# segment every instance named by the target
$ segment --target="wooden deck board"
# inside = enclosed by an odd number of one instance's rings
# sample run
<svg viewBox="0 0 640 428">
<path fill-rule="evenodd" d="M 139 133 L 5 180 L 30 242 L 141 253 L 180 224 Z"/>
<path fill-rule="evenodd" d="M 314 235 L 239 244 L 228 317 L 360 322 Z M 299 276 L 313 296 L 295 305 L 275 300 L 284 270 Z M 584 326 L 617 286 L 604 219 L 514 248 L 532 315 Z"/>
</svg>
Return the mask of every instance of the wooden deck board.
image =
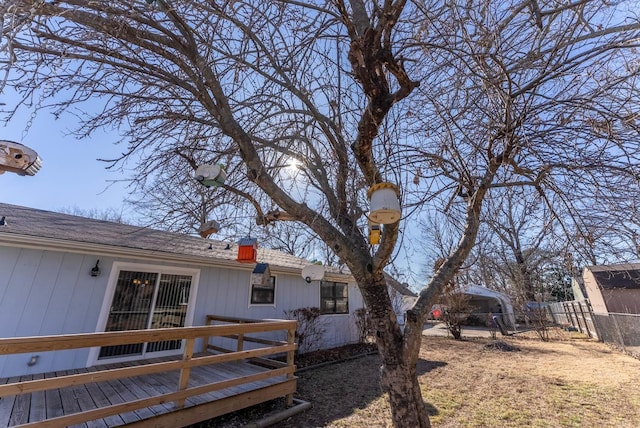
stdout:
<svg viewBox="0 0 640 428">
<path fill-rule="evenodd" d="M 119 380 L 113 380 L 115 381 L 103 382 L 99 385 L 103 391 L 111 389 L 121 398 L 122 402 L 127 402 L 136 400 L 138 398 L 131 390 L 127 388 L 127 385 Z M 121 415 L 128 423 L 133 422 L 131 414 L 135 415 L 135 419 L 140 420 L 149 418 L 157 414 L 149 408 L 142 408 L 122 414 Z M 115 398 L 111 396 L 111 404 L 119 404 Z"/>
<path fill-rule="evenodd" d="M 35 421 L 41 421 L 46 419 L 46 408 L 45 391 L 38 391 L 31 394 L 30 420 Z M 44 375 L 41 373 L 33 376 L 34 380 L 40 379 L 44 379 Z"/>
<path fill-rule="evenodd" d="M 46 413 L 48 419 L 60 416 L 63 416 L 63 412 L 62 403 L 60 395 L 60 391 L 57 389 L 54 389 L 45 391 Z M 54 373 L 45 373 L 45 378 L 51 378 L 56 377 Z"/>
<path fill-rule="evenodd" d="M 177 391 L 179 380 L 179 371 L 170 371 L 101 382 L 78 385 L 63 388 L 5 397 L 0 400 L 0 427 L 31 423 L 69 414 L 115 405 Z M 188 387 L 190 388 L 266 371 L 265 368 L 242 362 L 227 362 L 213 365 L 192 367 Z M 156 418 L 178 410 L 173 401 L 71 426 L 75 428 L 102 428 L 140 423 L 147 419 Z M 200 406 L 205 406 L 220 400 L 226 400 L 233 396 L 274 384 L 285 380 L 283 375 L 276 380 L 270 379 L 218 390 L 187 398 L 185 408 L 195 409 Z M 0 384 L 16 382 L 22 380 L 49 378 L 65 375 L 97 371 L 101 368 L 90 368 L 41 374 L 20 378 L 0 379 Z M 134 362 L 110 364 L 109 367 L 136 366 L 147 362 Z"/>
<path fill-rule="evenodd" d="M 108 406 L 112 404 L 118 404 L 124 401 L 114 393 L 114 398 L 119 399 L 114 403 L 110 401 L 97 383 L 93 383 L 85 385 L 90 396 L 93 400 L 95 404 L 94 408 L 95 407 L 104 407 Z M 104 421 L 108 427 L 122 425 L 126 422 L 121 415 L 115 415 L 104 418 Z M 131 422 L 135 421 L 140 419 L 134 416 Z"/>
<path fill-rule="evenodd" d="M 199 395 L 198 396 L 190 397 L 186 402 L 186 406 L 195 405 L 201 404 L 207 402 L 224 398 L 226 396 L 221 392 L 217 391 L 213 391 L 208 393 Z M 213 377 L 208 375 L 202 370 L 192 370 L 190 374 L 190 378 L 189 387 L 200 386 L 212 381 Z"/>
<path fill-rule="evenodd" d="M 0 426 L 8 426 L 16 396 L 14 395 L 0 398 Z M 0 384 L 16 382 L 19 380 L 19 377 L 14 377 L 12 378 L 7 378 L 0 380 Z"/>
<path fill-rule="evenodd" d="M 86 386 L 87 385 L 78 385 L 71 388 L 70 389 L 81 411 L 85 411 L 94 409 L 97 407 L 93 399 Z M 85 426 L 88 428 L 108 428 L 108 424 L 105 420 L 102 419 L 98 420 L 85 422 L 87 423 L 74 426 L 78 428 Z M 82 370 L 68 371 L 67 374 L 74 374 L 80 372 L 87 372 L 83 368 Z"/>
<path fill-rule="evenodd" d="M 30 405 L 31 403 L 31 394 L 21 394 L 16 396 L 11 414 L 9 421 L 9 426 L 22 424 L 28 422 Z M 20 377 L 20 381 L 25 381 L 32 380 L 32 375 L 28 375 Z"/>
<path fill-rule="evenodd" d="M 57 390 L 59 391 L 62 408 L 62 414 L 70 414 L 80 412 L 81 410 L 80 406 L 71 387 L 68 387 Z M 65 375 L 68 373 L 65 371 L 59 371 L 54 373 L 56 377 Z M 74 425 L 73 428 L 81 428 L 86 427 L 86 424 L 82 424 L 78 425 Z"/>
</svg>

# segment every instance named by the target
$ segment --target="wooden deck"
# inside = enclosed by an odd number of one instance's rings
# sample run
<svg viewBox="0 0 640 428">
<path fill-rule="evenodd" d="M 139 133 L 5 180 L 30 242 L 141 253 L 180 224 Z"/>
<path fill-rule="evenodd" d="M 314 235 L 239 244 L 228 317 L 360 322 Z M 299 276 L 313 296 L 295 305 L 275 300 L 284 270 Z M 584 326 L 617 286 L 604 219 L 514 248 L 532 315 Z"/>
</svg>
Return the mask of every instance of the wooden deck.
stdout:
<svg viewBox="0 0 640 428">
<path fill-rule="evenodd" d="M 183 355 L 171 358 L 153 359 L 11 378 L 0 379 L 0 426 L 77 427 L 147 426 L 162 427 L 176 427 L 194 423 L 279 397 L 291 399 L 296 387 L 293 362 L 294 343 L 277 342 L 246 336 L 250 331 L 272 331 L 275 322 L 265 322 L 263 326 L 243 320 L 241 324 L 155 330 L 153 339 L 176 339 L 179 330 L 188 341 Z M 207 346 L 209 352 L 193 353 L 193 341 L 188 338 L 220 336 L 236 338 L 237 349 L 229 350 Z M 95 346 L 96 339 L 104 344 L 131 343 L 132 339 L 124 337 L 128 332 L 117 332 L 115 340 L 112 333 L 98 333 L 83 335 L 67 335 L 67 341 L 58 349 L 67 349 L 78 336 L 92 336 L 88 346 Z M 0 355 L 22 352 L 21 339 L 39 340 L 37 338 L 0 339 Z M 60 336 L 41 337 L 42 344 L 29 346 L 33 350 L 51 350 L 50 339 L 59 340 Z M 258 349 L 242 350 L 245 342 L 255 342 L 269 345 Z M 287 354 L 287 362 L 266 359 L 265 356 L 283 353 Z M 293 331 L 287 335 L 292 340 Z"/>
</svg>

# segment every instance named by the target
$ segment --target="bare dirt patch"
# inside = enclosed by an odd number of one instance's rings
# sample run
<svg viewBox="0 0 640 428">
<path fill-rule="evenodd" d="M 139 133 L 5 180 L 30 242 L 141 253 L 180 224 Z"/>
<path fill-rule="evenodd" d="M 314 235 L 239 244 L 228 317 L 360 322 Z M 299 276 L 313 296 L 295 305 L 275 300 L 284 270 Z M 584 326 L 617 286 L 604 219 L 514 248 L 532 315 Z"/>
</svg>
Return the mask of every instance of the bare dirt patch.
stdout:
<svg viewBox="0 0 640 428">
<path fill-rule="evenodd" d="M 640 361 L 600 343 L 557 333 L 552 342 L 543 342 L 527 337 L 507 337 L 499 340 L 518 351 L 505 352 L 504 347 L 485 347 L 493 341 L 486 339 L 458 341 L 443 337 L 424 337 L 418 369 L 424 397 L 434 428 L 457 427 L 637 427 L 640 416 Z M 312 403 L 312 409 L 272 426 L 278 428 L 321 427 L 346 427 L 367 428 L 391 426 L 389 409 L 386 398 L 380 388 L 378 377 L 380 363 L 378 354 L 302 371 L 299 376 L 297 397 Z M 249 420 L 241 418 L 233 422 L 210 425 L 229 427 L 241 426 Z M 254 421 L 260 413 L 253 413 Z M 278 410 L 274 406 L 266 411 Z"/>
</svg>

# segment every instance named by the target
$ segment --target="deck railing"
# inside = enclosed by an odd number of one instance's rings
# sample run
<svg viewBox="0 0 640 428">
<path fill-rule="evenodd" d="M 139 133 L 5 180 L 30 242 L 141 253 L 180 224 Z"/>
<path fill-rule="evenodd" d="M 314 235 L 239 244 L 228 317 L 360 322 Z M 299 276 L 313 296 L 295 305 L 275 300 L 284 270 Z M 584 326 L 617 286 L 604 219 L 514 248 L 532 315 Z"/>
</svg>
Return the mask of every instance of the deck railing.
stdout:
<svg viewBox="0 0 640 428">
<path fill-rule="evenodd" d="M 7 338 L 0 339 L 0 356 L 5 355 L 42 352 L 174 340 L 185 340 L 182 358 L 178 360 L 155 362 L 129 367 L 111 367 L 89 372 L 42 379 L 8 383 L 0 385 L 0 398 L 9 396 L 49 390 L 157 373 L 179 370 L 180 376 L 174 392 L 149 397 L 30 423 L 23 426 L 56 427 L 77 424 L 173 401 L 177 410 L 182 408 L 187 398 L 214 391 L 280 376 L 293 380 L 295 368 L 293 358 L 296 347 L 294 340 L 296 322 L 285 320 L 237 320 L 209 315 L 207 319 L 207 325 L 214 321 L 225 321 L 226 325 L 209 325 L 205 326 L 61 335 Z M 257 359 L 265 363 L 266 371 L 188 388 L 190 370 L 195 367 L 250 359 Z M 194 354 L 196 340 L 202 338 L 207 350 L 216 350 L 208 344 L 211 337 L 240 337 L 237 349 L 215 354 Z M 284 330 L 287 341 L 264 340 L 246 335 Z M 243 351 L 242 341 L 255 341 L 265 346 Z M 286 362 L 271 360 L 265 357 L 287 354 Z M 289 405 L 293 400 L 293 391 L 286 395 Z"/>
</svg>

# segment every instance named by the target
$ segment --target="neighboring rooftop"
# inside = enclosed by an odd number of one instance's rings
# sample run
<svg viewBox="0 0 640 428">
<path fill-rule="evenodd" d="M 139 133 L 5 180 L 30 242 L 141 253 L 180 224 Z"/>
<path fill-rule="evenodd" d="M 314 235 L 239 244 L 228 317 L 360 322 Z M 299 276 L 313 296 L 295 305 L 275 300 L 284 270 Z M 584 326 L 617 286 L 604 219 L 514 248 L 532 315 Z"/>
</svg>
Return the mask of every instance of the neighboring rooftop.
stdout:
<svg viewBox="0 0 640 428">
<path fill-rule="evenodd" d="M 607 289 L 640 289 L 640 264 L 617 264 L 619 265 L 597 266 L 592 266 L 587 268 L 592 272 L 594 277 L 600 288 Z"/>
<path fill-rule="evenodd" d="M 238 244 L 207 239 L 176 233 L 157 230 L 145 227 L 116 223 L 71 215 L 0 203 L 0 218 L 4 217 L 4 225 L 0 225 L 0 242 L 18 242 L 31 237 L 35 241 L 45 239 L 51 241 L 52 245 L 66 243 L 74 243 L 135 250 L 144 250 L 154 255 L 179 255 L 201 260 L 205 259 L 236 262 L 238 251 Z M 311 262 L 282 252 L 258 247 L 257 262 L 266 262 L 273 266 L 295 269 L 300 269 Z M 327 268 L 329 273 L 340 273 L 337 268 Z"/>
<path fill-rule="evenodd" d="M 387 285 L 390 286 L 402 295 L 410 297 L 417 297 L 416 293 L 409 289 L 408 284 L 404 283 L 401 283 L 395 279 L 390 275 L 385 273 L 385 277 L 387 282 Z"/>
</svg>

